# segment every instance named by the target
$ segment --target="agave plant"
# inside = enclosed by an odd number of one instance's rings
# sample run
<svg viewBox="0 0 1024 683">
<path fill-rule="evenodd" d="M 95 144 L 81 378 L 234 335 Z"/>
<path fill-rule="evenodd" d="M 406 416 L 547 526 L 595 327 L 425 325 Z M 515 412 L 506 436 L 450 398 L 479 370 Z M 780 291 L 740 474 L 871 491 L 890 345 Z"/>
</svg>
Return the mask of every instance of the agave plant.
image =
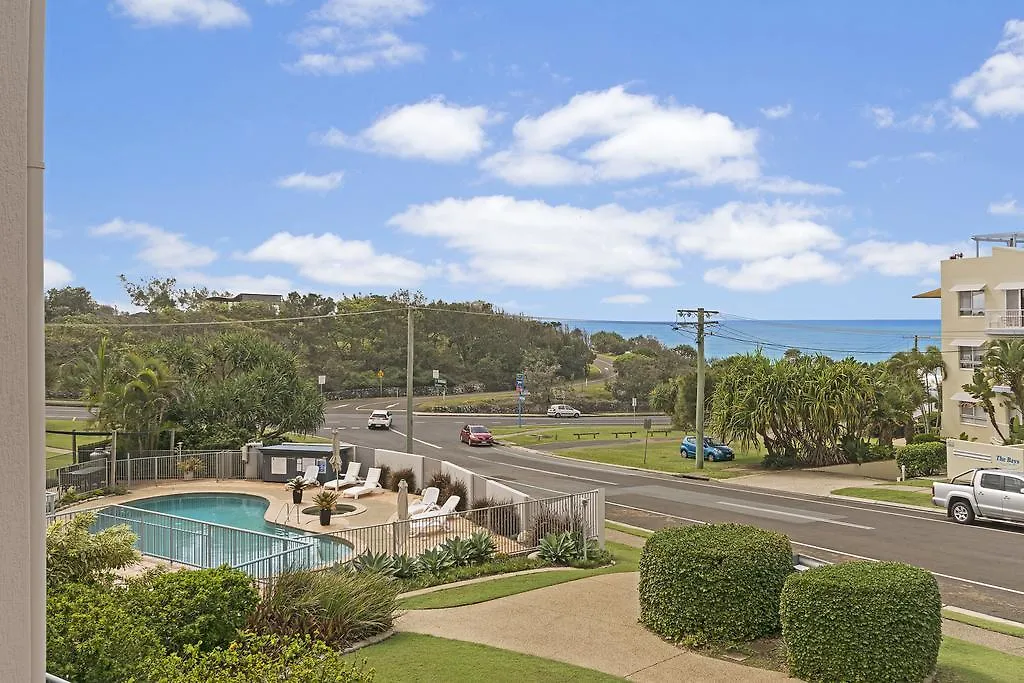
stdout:
<svg viewBox="0 0 1024 683">
<path fill-rule="evenodd" d="M 396 578 L 403 579 L 414 578 L 419 572 L 419 567 L 415 559 L 403 554 L 404 555 L 397 555 L 392 557 L 393 570 L 393 574 Z"/>
<path fill-rule="evenodd" d="M 443 548 L 433 548 L 422 553 L 416 560 L 418 566 L 421 573 L 425 573 L 434 576 L 439 576 L 455 565 L 450 555 Z"/>
<path fill-rule="evenodd" d="M 472 534 L 468 540 L 471 564 L 479 564 L 489 561 L 493 556 L 496 551 L 496 546 L 490 533 L 483 531 L 477 531 Z"/>
<path fill-rule="evenodd" d="M 541 559 L 556 565 L 566 565 L 581 556 L 580 549 L 575 536 L 569 531 L 556 534 L 549 534 L 540 541 L 539 554 Z"/>
<path fill-rule="evenodd" d="M 395 566 L 392 558 L 386 553 L 375 553 L 371 551 L 365 551 L 352 559 L 352 565 L 357 573 L 371 572 L 389 575 L 394 575 Z"/>
<path fill-rule="evenodd" d="M 445 540 L 440 547 L 449 557 L 455 566 L 467 566 L 473 563 L 474 553 L 473 547 L 469 539 L 464 539 L 460 537 Z"/>
</svg>

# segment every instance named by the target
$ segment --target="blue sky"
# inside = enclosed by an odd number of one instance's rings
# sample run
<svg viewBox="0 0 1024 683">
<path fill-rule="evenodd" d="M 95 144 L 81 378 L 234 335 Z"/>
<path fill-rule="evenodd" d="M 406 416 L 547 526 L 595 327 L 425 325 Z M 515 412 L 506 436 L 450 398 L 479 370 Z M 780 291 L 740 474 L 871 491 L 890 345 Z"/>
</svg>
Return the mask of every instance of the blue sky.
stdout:
<svg viewBox="0 0 1024 683">
<path fill-rule="evenodd" d="M 713 3 L 585 1 L 497 3 L 460 0 L 68 0 L 49 4 L 47 71 L 47 285 L 83 284 L 102 302 L 126 305 L 117 277 L 175 276 L 183 284 L 237 291 L 389 292 L 407 286 L 444 299 L 484 299 L 534 315 L 623 319 L 672 319 L 676 308 L 702 306 L 746 317 L 799 319 L 937 317 L 936 304 L 909 297 L 935 285 L 939 260 L 966 248 L 970 234 L 1020 229 L 1024 214 L 1024 12 L 1012 2 Z"/>
</svg>

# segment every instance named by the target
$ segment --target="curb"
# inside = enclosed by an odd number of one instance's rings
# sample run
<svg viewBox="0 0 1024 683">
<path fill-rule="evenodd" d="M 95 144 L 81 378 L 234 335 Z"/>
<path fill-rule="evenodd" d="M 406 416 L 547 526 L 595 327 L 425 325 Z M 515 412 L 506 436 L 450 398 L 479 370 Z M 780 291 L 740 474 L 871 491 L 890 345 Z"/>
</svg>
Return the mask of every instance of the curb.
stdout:
<svg viewBox="0 0 1024 683">
<path fill-rule="evenodd" d="M 946 515 L 945 511 L 934 507 L 926 507 L 900 503 L 848 496 L 839 495 L 830 493 L 826 497 L 840 500 L 873 504 L 903 509 L 935 514 Z"/>
<path fill-rule="evenodd" d="M 381 642 L 391 637 L 397 633 L 396 628 L 391 628 L 386 631 L 358 642 L 342 650 L 342 654 L 349 654 L 358 650 Z"/>
</svg>

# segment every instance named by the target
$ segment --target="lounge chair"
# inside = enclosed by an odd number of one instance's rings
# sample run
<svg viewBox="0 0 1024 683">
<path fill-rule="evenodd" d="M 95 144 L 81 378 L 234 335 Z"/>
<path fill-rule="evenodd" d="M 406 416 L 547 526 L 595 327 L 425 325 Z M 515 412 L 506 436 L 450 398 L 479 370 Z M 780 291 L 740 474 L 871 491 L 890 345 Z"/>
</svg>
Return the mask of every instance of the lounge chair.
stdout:
<svg viewBox="0 0 1024 683">
<path fill-rule="evenodd" d="M 410 515 L 414 515 L 439 509 L 437 503 L 440 490 L 436 487 L 428 487 L 422 491 L 422 497 L 420 502 L 410 505 L 408 511 Z"/>
<path fill-rule="evenodd" d="M 307 486 L 320 486 L 319 477 L 319 465 L 311 465 L 306 468 L 303 479 Z"/>
<path fill-rule="evenodd" d="M 455 510 L 461 499 L 459 496 L 450 496 L 438 510 L 419 513 L 414 515 L 410 519 L 410 525 L 413 533 L 421 532 L 431 528 L 442 528 L 446 526 L 448 518 Z"/>
<path fill-rule="evenodd" d="M 370 468 L 366 479 L 363 484 L 346 489 L 342 493 L 343 497 L 352 497 L 356 499 L 361 495 L 375 493 L 383 490 L 379 482 L 381 472 L 381 468 Z"/>
<path fill-rule="evenodd" d="M 361 462 L 353 461 L 348 464 L 348 467 L 344 477 L 327 482 L 323 484 L 323 488 L 329 488 L 338 489 L 360 483 L 359 474 L 361 467 Z"/>
</svg>

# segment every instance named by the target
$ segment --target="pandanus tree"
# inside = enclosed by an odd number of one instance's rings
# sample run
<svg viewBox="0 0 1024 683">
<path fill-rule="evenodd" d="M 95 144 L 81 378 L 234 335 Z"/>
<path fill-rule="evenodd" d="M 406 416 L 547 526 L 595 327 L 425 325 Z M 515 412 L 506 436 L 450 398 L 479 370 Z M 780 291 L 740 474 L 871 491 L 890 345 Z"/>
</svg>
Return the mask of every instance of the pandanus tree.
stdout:
<svg viewBox="0 0 1024 683">
<path fill-rule="evenodd" d="M 1004 432 L 998 420 L 996 401 L 1000 400 L 1013 416 L 1020 415 L 1024 405 L 1024 339 L 1001 340 L 985 343 L 982 367 L 975 371 L 971 383 L 962 385 L 963 390 L 969 393 L 977 400 L 987 415 L 995 431 L 1004 444 L 1018 443 L 1024 440 L 1024 431 L 1018 423 L 1019 418 L 1011 418 L 1008 432 Z"/>
</svg>

